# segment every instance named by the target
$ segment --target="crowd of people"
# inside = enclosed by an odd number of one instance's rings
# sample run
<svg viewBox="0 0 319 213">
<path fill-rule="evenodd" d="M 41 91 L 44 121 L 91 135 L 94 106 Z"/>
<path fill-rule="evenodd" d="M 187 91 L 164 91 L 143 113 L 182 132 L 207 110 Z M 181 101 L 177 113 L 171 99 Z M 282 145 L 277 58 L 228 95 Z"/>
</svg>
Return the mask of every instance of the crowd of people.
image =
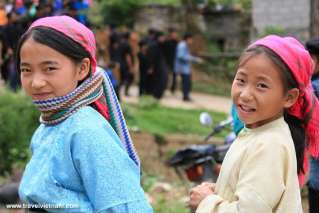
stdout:
<svg viewBox="0 0 319 213">
<path fill-rule="evenodd" d="M 110 79 L 114 78 L 118 81 L 114 86 L 117 92 L 123 87 L 124 95 L 130 96 L 130 88 L 134 80 L 138 81 L 139 87 L 139 95 L 151 95 L 158 99 L 162 97 L 166 89 L 170 89 L 173 94 L 175 92 L 177 83 L 177 76 L 181 75 L 183 96 L 183 101 L 190 101 L 191 81 L 191 62 L 197 62 L 202 63 L 201 59 L 192 55 L 190 49 L 193 42 L 193 36 L 189 33 L 185 33 L 181 40 L 177 31 L 173 28 L 169 28 L 166 33 L 153 29 L 149 29 L 147 35 L 140 37 L 136 32 L 127 30 L 121 32 L 111 25 L 106 34 L 97 35 L 98 43 L 98 64 L 108 70 L 112 69 L 113 73 Z"/>
<path fill-rule="evenodd" d="M 190 50 L 193 41 L 192 34 L 186 33 L 182 38 L 175 28 L 169 28 L 166 33 L 156 29 L 149 29 L 147 35 L 141 36 L 135 31 L 119 29 L 111 25 L 105 30 L 96 29 L 97 45 L 98 65 L 106 71 L 111 79 L 116 92 L 119 98 L 120 91 L 123 87 L 124 95 L 129 96 L 130 94 L 129 90 L 134 81 L 139 83 L 139 95 L 151 95 L 158 99 L 162 97 L 168 87 L 173 94 L 176 89 L 176 82 L 177 76 L 181 76 L 183 96 L 183 101 L 190 101 L 191 81 L 191 62 L 201 62 L 201 59 L 191 55 Z M 19 38 L 23 34 L 33 21 L 43 17 L 58 15 L 67 15 L 72 17 L 86 26 L 91 26 L 84 12 L 90 7 L 90 1 L 71 0 L 67 1 L 57 0 L 44 0 L 40 1 L 30 0 L 0 3 L 0 21 L 1 61 L 1 78 L 15 91 L 20 85 L 19 78 L 14 63 L 14 55 Z"/>
<path fill-rule="evenodd" d="M 20 0 L 12 1 L 9 0 L 0 2 L 0 56 L 1 76 L 4 81 L 9 85 L 11 89 L 16 90 L 20 86 L 20 82 L 14 62 L 14 54 L 16 50 L 18 40 L 27 29 L 33 21 L 42 17 L 57 15 L 67 15 L 73 17 L 80 22 L 84 24 L 88 24 L 88 21 L 85 12 L 90 6 L 91 2 L 90 1 L 74 0 Z"/>
</svg>

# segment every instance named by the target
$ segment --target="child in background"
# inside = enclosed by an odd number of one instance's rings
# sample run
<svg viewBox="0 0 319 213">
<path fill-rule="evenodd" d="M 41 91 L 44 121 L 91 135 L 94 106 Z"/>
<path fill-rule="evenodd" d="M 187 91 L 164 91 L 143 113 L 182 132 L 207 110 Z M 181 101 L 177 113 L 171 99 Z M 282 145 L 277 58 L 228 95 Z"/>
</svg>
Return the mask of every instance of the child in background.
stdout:
<svg viewBox="0 0 319 213">
<path fill-rule="evenodd" d="M 310 168 L 308 186 L 308 195 L 309 209 L 309 213 L 318 213 L 319 211 L 319 158 L 315 158 L 315 156 L 310 156 Z M 318 99 L 319 95 L 319 63 L 318 65 L 319 59 L 319 38 L 315 38 L 310 40 L 306 43 L 306 47 L 307 49 L 310 53 L 315 64 L 314 72 L 312 76 L 312 85 L 314 89 L 314 92 Z"/>
<path fill-rule="evenodd" d="M 313 69 L 312 59 L 301 43 L 291 37 L 282 37 L 271 35 L 257 41 L 248 47 L 240 58 L 237 72 L 232 87 L 232 98 L 237 110 L 240 120 L 244 122 L 245 127 L 230 148 L 224 160 L 216 185 L 211 183 L 204 183 L 192 189 L 190 196 L 190 205 L 195 208 L 197 213 L 226 212 L 285 212 L 289 213 L 302 211 L 298 174 L 300 175 L 300 183 L 303 184 L 303 175 L 306 168 L 304 155 L 305 147 L 311 152 L 318 154 L 319 126 L 319 114 L 318 101 L 313 94 L 310 80 Z"/>
<path fill-rule="evenodd" d="M 95 40 L 93 33 L 83 25 L 68 16 L 56 16 L 39 19 L 33 23 L 25 34 L 21 37 L 17 50 L 17 66 L 20 73 L 23 88 L 27 95 L 31 96 L 35 105 L 41 112 L 40 120 L 41 124 L 32 137 L 31 145 L 32 157 L 25 169 L 19 190 L 19 194 L 22 201 L 46 211 L 81 212 L 105 212 L 128 213 L 154 212 L 147 202 L 140 184 L 140 163 L 129 134 L 120 107 L 109 79 L 103 72 L 96 71 Z"/>
</svg>

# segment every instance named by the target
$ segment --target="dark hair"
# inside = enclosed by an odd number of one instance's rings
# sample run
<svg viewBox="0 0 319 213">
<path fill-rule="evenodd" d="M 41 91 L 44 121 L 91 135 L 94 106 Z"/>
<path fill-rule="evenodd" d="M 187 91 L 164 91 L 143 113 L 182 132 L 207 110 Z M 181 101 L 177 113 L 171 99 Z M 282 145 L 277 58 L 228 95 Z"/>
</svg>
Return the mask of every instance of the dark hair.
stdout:
<svg viewBox="0 0 319 213">
<path fill-rule="evenodd" d="M 130 38 L 131 32 L 127 31 L 128 32 L 125 32 L 120 35 L 122 39 L 126 40 L 126 41 Z"/>
<path fill-rule="evenodd" d="M 161 31 L 157 31 L 156 33 L 155 31 L 154 38 L 156 40 L 157 40 L 162 36 L 165 34 Z"/>
<path fill-rule="evenodd" d="M 284 87 L 284 92 L 288 92 L 289 90 L 294 88 L 298 88 L 298 85 L 290 69 L 286 64 L 275 52 L 270 49 L 263 46 L 255 46 L 244 51 L 241 57 L 240 56 L 238 67 L 242 66 L 245 63 L 252 57 L 257 55 L 264 54 L 278 67 L 280 71 L 279 73 L 283 83 Z M 296 153 L 297 165 L 297 169 L 298 175 L 300 172 L 304 172 L 303 164 L 304 160 L 304 152 L 306 144 L 306 135 L 304 126 L 306 125 L 307 121 L 305 120 L 301 120 L 298 118 L 289 114 L 284 110 L 284 119 L 287 123 L 289 127 L 293 140 Z"/>
<path fill-rule="evenodd" d="M 153 35 L 158 31 L 154 28 L 150 28 L 149 27 L 148 32 L 149 35 Z"/>
<path fill-rule="evenodd" d="M 167 31 L 168 31 L 168 33 L 178 32 L 177 31 L 174 27 L 169 27 Z"/>
<path fill-rule="evenodd" d="M 319 55 L 319 39 L 318 37 L 313 39 L 312 39 L 306 42 L 305 46 L 307 50 L 308 50 L 310 54 L 316 55 L 317 58 Z"/>
<path fill-rule="evenodd" d="M 50 28 L 46 27 L 35 27 L 21 37 L 18 44 L 16 54 L 16 63 L 17 69 L 20 73 L 20 51 L 23 44 L 27 39 L 31 38 L 35 41 L 42 44 L 47 46 L 55 50 L 71 59 L 75 63 L 79 63 L 85 58 L 90 58 L 90 53 L 81 45 L 70 38 L 66 36 L 62 33 Z"/>
<path fill-rule="evenodd" d="M 145 40 L 141 40 L 141 42 L 140 40 L 138 44 L 141 49 L 142 47 L 147 45 L 147 41 Z"/>
<path fill-rule="evenodd" d="M 186 40 L 193 37 L 194 36 L 190 33 L 188 32 L 184 34 L 183 39 L 184 40 Z"/>
</svg>

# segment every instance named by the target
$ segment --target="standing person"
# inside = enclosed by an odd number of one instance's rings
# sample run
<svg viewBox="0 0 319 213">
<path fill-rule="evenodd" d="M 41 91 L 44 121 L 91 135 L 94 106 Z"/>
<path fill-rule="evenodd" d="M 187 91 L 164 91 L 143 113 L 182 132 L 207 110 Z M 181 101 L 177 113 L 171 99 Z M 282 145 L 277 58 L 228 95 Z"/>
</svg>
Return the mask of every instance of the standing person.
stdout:
<svg viewBox="0 0 319 213">
<path fill-rule="evenodd" d="M 310 81 L 313 70 L 313 64 L 310 56 L 301 43 L 291 37 L 282 37 L 270 35 L 255 42 L 246 49 L 239 60 L 237 71 L 231 90 L 233 102 L 237 109 L 240 120 L 244 122 L 245 127 L 231 146 L 224 159 L 216 185 L 209 183 L 204 183 L 194 188 L 191 192 L 191 206 L 197 208 L 196 213 L 221 212 L 302 212 L 302 208 L 299 184 L 302 185 L 305 169 L 306 158 L 304 154 L 306 146 L 308 152 L 318 154 L 319 131 L 319 110 L 318 101 L 313 94 Z M 299 182 L 297 173 L 300 177 Z"/>
<path fill-rule="evenodd" d="M 164 43 L 164 54 L 166 61 L 168 67 L 169 73 L 172 77 L 171 78 L 171 90 L 172 94 L 174 92 L 172 88 L 175 88 L 176 80 L 176 74 L 174 71 L 174 66 L 176 54 L 176 50 L 178 42 L 178 35 L 176 29 L 172 28 L 169 28 L 168 31 L 168 35 Z"/>
<path fill-rule="evenodd" d="M 309 213 L 318 213 L 319 211 L 319 158 L 315 158 L 314 156 L 310 156 L 310 169 L 308 185 L 308 197 L 309 209 Z M 318 99 L 319 95 L 319 63 L 318 65 L 319 59 L 319 38 L 315 38 L 310 40 L 306 43 L 306 47 L 308 51 L 309 51 L 311 55 L 315 65 L 314 70 L 314 72 L 312 76 L 312 85 L 314 89 L 314 92 Z"/>
<path fill-rule="evenodd" d="M 158 30 L 157 30 L 153 28 L 149 28 L 147 34 L 142 40 L 144 40 L 148 46 L 149 45 L 152 44 L 154 42 L 156 34 L 157 34 Z"/>
<path fill-rule="evenodd" d="M 176 54 L 174 70 L 176 74 L 176 76 L 180 74 L 182 78 L 182 82 L 183 98 L 184 101 L 191 101 L 190 95 L 191 89 L 191 64 L 192 62 L 196 62 L 200 63 L 202 61 L 200 58 L 192 56 L 189 49 L 193 42 L 193 39 L 192 34 L 188 33 L 187 32 L 184 36 L 182 41 L 178 43 Z M 171 89 L 172 93 L 174 93 L 176 83 L 173 83 L 173 85 Z M 177 79 L 173 79 L 174 82 Z"/>
<path fill-rule="evenodd" d="M 109 61 L 113 61 L 111 62 L 114 63 L 113 73 L 118 82 L 121 82 L 121 76 L 120 63 L 121 59 L 119 47 L 120 39 L 120 35 L 117 31 L 115 26 L 114 25 L 110 25 L 109 28 L 109 35 L 107 39 L 109 40 L 108 50 L 109 52 L 109 60 L 106 61 L 107 64 Z M 120 102 L 120 93 L 118 93 L 118 99 Z"/>
<path fill-rule="evenodd" d="M 17 66 L 20 72 L 23 89 L 32 98 L 35 105 L 41 112 L 40 120 L 41 124 L 32 137 L 31 145 L 32 157 L 25 169 L 19 190 L 19 196 L 23 202 L 35 205 L 48 211 L 58 211 L 50 208 L 61 208 L 65 212 L 115 212 L 119 213 L 130 212 L 153 212 L 151 207 L 147 202 L 140 184 L 140 163 L 129 134 L 121 110 L 110 81 L 103 72 L 96 71 L 95 47 L 95 39 L 93 33 L 82 24 L 67 16 L 55 16 L 39 19 L 34 22 L 20 40 L 17 50 Z"/>
<path fill-rule="evenodd" d="M 129 91 L 129 89 L 132 84 L 134 79 L 133 64 L 133 54 L 132 49 L 129 43 L 130 32 L 125 32 L 121 37 L 118 49 L 119 53 L 120 70 L 121 76 L 121 80 L 120 85 L 125 87 L 124 88 L 124 92 L 125 96 L 130 96 Z"/>
<path fill-rule="evenodd" d="M 149 94 L 151 93 L 150 88 L 150 74 L 149 70 L 150 66 L 147 56 L 146 57 L 148 47 L 146 41 L 143 40 L 139 42 L 139 49 L 140 49 L 138 53 L 139 67 L 139 93 L 140 97 L 142 95 Z"/>
<path fill-rule="evenodd" d="M 14 53 L 16 50 L 18 40 L 25 30 L 25 27 L 21 20 L 19 20 L 19 16 L 14 10 L 7 15 L 8 17 L 8 23 L 3 29 L 3 37 L 4 45 L 6 48 L 6 52 L 4 56 L 3 64 L 2 66 L 3 72 L 7 72 L 4 75 L 6 78 L 8 82 L 11 89 L 15 91 L 19 88 L 20 84 L 19 78 L 15 65 Z"/>
<path fill-rule="evenodd" d="M 154 40 L 149 46 L 147 53 L 147 57 L 149 61 L 150 65 L 149 71 L 150 77 L 150 83 L 152 86 L 151 91 L 153 95 L 156 99 L 160 99 L 164 94 L 167 84 L 168 75 L 167 70 L 167 65 L 164 56 L 164 42 L 165 38 L 163 33 L 161 32 L 156 32 L 154 39 Z"/>
</svg>

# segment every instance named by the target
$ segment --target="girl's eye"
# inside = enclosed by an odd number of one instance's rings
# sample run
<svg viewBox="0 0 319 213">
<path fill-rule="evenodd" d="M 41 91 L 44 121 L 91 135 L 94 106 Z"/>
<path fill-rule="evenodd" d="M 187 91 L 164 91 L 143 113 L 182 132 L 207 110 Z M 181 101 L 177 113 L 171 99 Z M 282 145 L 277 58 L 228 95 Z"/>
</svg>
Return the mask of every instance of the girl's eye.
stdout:
<svg viewBox="0 0 319 213">
<path fill-rule="evenodd" d="M 244 80 L 240 78 L 236 78 L 236 82 L 241 85 L 242 84 L 246 83 L 245 82 Z"/>
<path fill-rule="evenodd" d="M 259 88 L 266 89 L 264 88 L 269 88 L 268 85 L 267 85 L 263 83 L 261 83 L 257 84 L 257 87 Z"/>
<path fill-rule="evenodd" d="M 26 72 L 30 72 L 32 71 L 28 68 L 20 68 L 20 71 L 26 73 Z"/>
<path fill-rule="evenodd" d="M 44 69 L 46 70 L 44 71 L 50 72 L 56 70 L 56 68 L 54 67 L 48 67 Z"/>
</svg>

